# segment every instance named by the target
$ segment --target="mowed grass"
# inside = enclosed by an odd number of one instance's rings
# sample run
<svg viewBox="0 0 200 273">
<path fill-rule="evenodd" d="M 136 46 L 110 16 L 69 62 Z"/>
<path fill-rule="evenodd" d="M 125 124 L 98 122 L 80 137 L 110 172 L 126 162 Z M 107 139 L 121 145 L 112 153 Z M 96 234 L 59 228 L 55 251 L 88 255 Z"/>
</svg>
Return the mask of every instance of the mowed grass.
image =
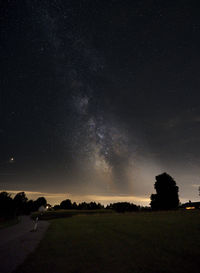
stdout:
<svg viewBox="0 0 200 273">
<path fill-rule="evenodd" d="M 175 212 L 154 212 L 121 214 L 99 215 L 83 215 L 53 220 L 44 238 L 35 252 L 29 256 L 23 265 L 18 268 L 17 273 L 48 273 L 91 273 L 141 273 L 165 273 L 169 272 L 178 273 L 195 273 L 200 272 L 200 211 L 177 211 Z"/>
<path fill-rule="evenodd" d="M 106 209 L 92 210 L 64 210 L 60 209 L 62 210 L 51 211 L 47 211 L 42 214 L 38 212 L 31 213 L 33 214 L 30 216 L 34 219 L 36 219 L 36 217 L 39 217 L 40 220 L 50 220 L 60 218 L 72 217 L 73 216 L 83 214 L 106 214 L 110 213 L 109 214 L 113 212 L 114 211 Z"/>
</svg>

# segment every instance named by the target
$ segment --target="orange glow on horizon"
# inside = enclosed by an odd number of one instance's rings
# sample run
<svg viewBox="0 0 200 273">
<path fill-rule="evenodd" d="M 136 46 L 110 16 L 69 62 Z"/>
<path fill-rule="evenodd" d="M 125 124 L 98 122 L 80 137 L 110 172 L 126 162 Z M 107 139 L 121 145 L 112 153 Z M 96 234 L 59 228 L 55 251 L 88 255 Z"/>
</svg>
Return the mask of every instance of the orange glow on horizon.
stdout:
<svg viewBox="0 0 200 273">
<path fill-rule="evenodd" d="M 191 210 L 195 209 L 195 207 L 186 207 L 187 210 Z"/>
<path fill-rule="evenodd" d="M 80 195 L 68 193 L 58 193 L 38 192 L 22 190 L 4 190 L 14 195 L 20 192 L 24 191 L 28 199 L 36 200 L 37 198 L 42 196 L 46 198 L 48 203 L 52 205 L 58 204 L 62 201 L 66 199 L 70 199 L 73 202 L 81 203 L 82 202 L 92 202 L 92 201 L 106 205 L 111 203 L 120 202 L 127 202 L 134 203 L 138 205 L 147 206 L 149 206 L 150 200 L 151 199 L 143 196 L 125 195 L 116 195 L 118 194 L 112 195 L 96 195 L 90 194 Z"/>
</svg>

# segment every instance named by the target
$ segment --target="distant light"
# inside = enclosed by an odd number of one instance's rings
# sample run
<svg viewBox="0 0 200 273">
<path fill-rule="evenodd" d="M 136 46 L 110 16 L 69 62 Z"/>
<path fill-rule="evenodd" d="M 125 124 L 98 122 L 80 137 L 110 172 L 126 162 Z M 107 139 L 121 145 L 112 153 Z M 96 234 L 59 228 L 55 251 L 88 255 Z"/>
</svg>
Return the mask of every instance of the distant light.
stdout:
<svg viewBox="0 0 200 273">
<path fill-rule="evenodd" d="M 195 207 L 186 207 L 187 210 L 191 210 L 195 209 Z"/>
<path fill-rule="evenodd" d="M 14 157 L 11 157 L 9 161 L 11 163 L 15 162 L 14 161 Z"/>
</svg>

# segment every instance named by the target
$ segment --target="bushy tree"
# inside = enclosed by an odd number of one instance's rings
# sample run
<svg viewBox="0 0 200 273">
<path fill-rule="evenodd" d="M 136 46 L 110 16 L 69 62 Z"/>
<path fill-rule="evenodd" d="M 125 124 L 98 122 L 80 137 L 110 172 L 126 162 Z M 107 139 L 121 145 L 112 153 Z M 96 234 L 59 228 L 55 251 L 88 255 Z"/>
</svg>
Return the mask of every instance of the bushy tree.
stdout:
<svg viewBox="0 0 200 273">
<path fill-rule="evenodd" d="M 87 204 L 87 209 L 92 210 L 102 209 L 104 207 L 99 203 L 93 202 L 89 202 L 91 203 Z"/>
<path fill-rule="evenodd" d="M 92 202 L 88 203 L 84 202 L 80 203 L 77 205 L 76 202 L 74 202 L 72 203 L 70 199 L 66 199 L 61 202 L 59 206 L 54 206 L 55 211 L 57 209 L 72 209 L 87 210 L 91 210 L 102 209 L 103 207 L 100 203 Z"/>
<path fill-rule="evenodd" d="M 92 202 L 88 203 L 84 202 L 80 203 L 79 203 L 77 207 L 78 209 L 83 210 L 95 210 L 104 208 L 103 205 L 99 204 L 101 203 Z"/>
<path fill-rule="evenodd" d="M 40 197 L 35 201 L 34 202 L 34 210 L 36 211 L 42 206 L 46 207 L 47 201 L 44 197 Z"/>
<path fill-rule="evenodd" d="M 25 213 L 26 214 L 28 215 L 29 214 L 35 210 L 34 203 L 34 201 L 32 200 L 28 200 L 26 204 Z"/>
<path fill-rule="evenodd" d="M 78 204 L 78 209 L 85 210 L 89 209 L 88 208 L 88 206 L 86 202 L 83 202 Z"/>
<path fill-rule="evenodd" d="M 55 210 L 59 210 L 60 209 L 60 205 L 54 205 L 53 209 Z"/>
<path fill-rule="evenodd" d="M 111 205 L 107 206 L 107 209 L 112 209 L 118 212 L 122 212 L 121 213 L 125 212 L 129 212 L 138 211 L 139 209 L 140 208 L 136 205 L 128 202 L 116 202 L 118 203 L 109 204 Z"/>
<path fill-rule="evenodd" d="M 10 194 L 4 191 L 0 193 L 0 218 L 6 219 L 10 219 L 14 217 L 15 217 L 15 208 L 14 204 L 13 199 L 12 199 Z"/>
<path fill-rule="evenodd" d="M 16 210 L 17 215 L 20 215 L 25 213 L 26 208 L 26 204 L 28 200 L 28 199 L 25 194 L 24 192 L 20 192 L 16 194 L 13 200 L 14 201 L 14 205 Z"/>
<path fill-rule="evenodd" d="M 24 192 L 20 192 L 16 194 L 14 198 L 12 200 L 11 194 L 8 193 L 4 191 L 5 192 L 0 192 L 0 218 L 4 219 L 8 219 L 13 218 L 18 215 L 25 214 L 29 214 L 34 211 L 36 211 L 42 206 L 46 207 L 47 202 L 45 198 L 43 197 L 39 197 L 36 201 L 30 200 L 29 201 Z"/>
<path fill-rule="evenodd" d="M 175 209 L 177 208 L 179 204 L 178 187 L 177 188 L 176 183 L 174 180 L 170 175 L 166 173 L 159 174 L 161 175 L 156 176 L 156 181 L 154 185 L 155 191 L 156 189 L 156 194 L 152 194 L 151 197 L 151 201 L 150 205 L 153 210 L 166 210 Z"/>
<path fill-rule="evenodd" d="M 60 208 L 63 209 L 72 209 L 73 207 L 72 203 L 70 199 L 65 199 L 67 200 L 63 200 L 60 204 Z"/>
<path fill-rule="evenodd" d="M 72 207 L 72 209 L 77 209 L 78 207 L 76 203 L 77 202 L 73 202 Z"/>
</svg>

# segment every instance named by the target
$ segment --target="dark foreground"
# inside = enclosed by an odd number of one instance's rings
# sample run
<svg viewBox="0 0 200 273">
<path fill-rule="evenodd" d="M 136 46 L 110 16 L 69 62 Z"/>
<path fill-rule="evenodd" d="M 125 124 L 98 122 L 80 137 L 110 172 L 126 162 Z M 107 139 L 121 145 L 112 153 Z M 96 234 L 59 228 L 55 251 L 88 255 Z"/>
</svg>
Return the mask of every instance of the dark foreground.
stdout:
<svg viewBox="0 0 200 273">
<path fill-rule="evenodd" d="M 27 216 L 23 216 L 19 222 L 19 223 L 0 230 L 0 273 L 10 273 L 17 268 L 16 267 L 23 263 L 28 254 L 34 251 L 42 237 L 48 226 L 48 222 L 42 221 L 39 223 L 37 232 L 30 232 L 33 228 L 33 221 Z"/>
<path fill-rule="evenodd" d="M 120 215 L 119 214 L 105 215 L 83 215 L 60 219 L 52 220 L 49 228 L 44 238 L 35 252 L 29 256 L 23 265 L 18 268 L 17 273 L 76 273 L 129 273 L 186 273 L 190 272 L 195 273 L 199 273 L 200 267 L 200 215 L 199 211 L 177 211 L 179 212 L 147 213 L 136 213 Z"/>
</svg>

